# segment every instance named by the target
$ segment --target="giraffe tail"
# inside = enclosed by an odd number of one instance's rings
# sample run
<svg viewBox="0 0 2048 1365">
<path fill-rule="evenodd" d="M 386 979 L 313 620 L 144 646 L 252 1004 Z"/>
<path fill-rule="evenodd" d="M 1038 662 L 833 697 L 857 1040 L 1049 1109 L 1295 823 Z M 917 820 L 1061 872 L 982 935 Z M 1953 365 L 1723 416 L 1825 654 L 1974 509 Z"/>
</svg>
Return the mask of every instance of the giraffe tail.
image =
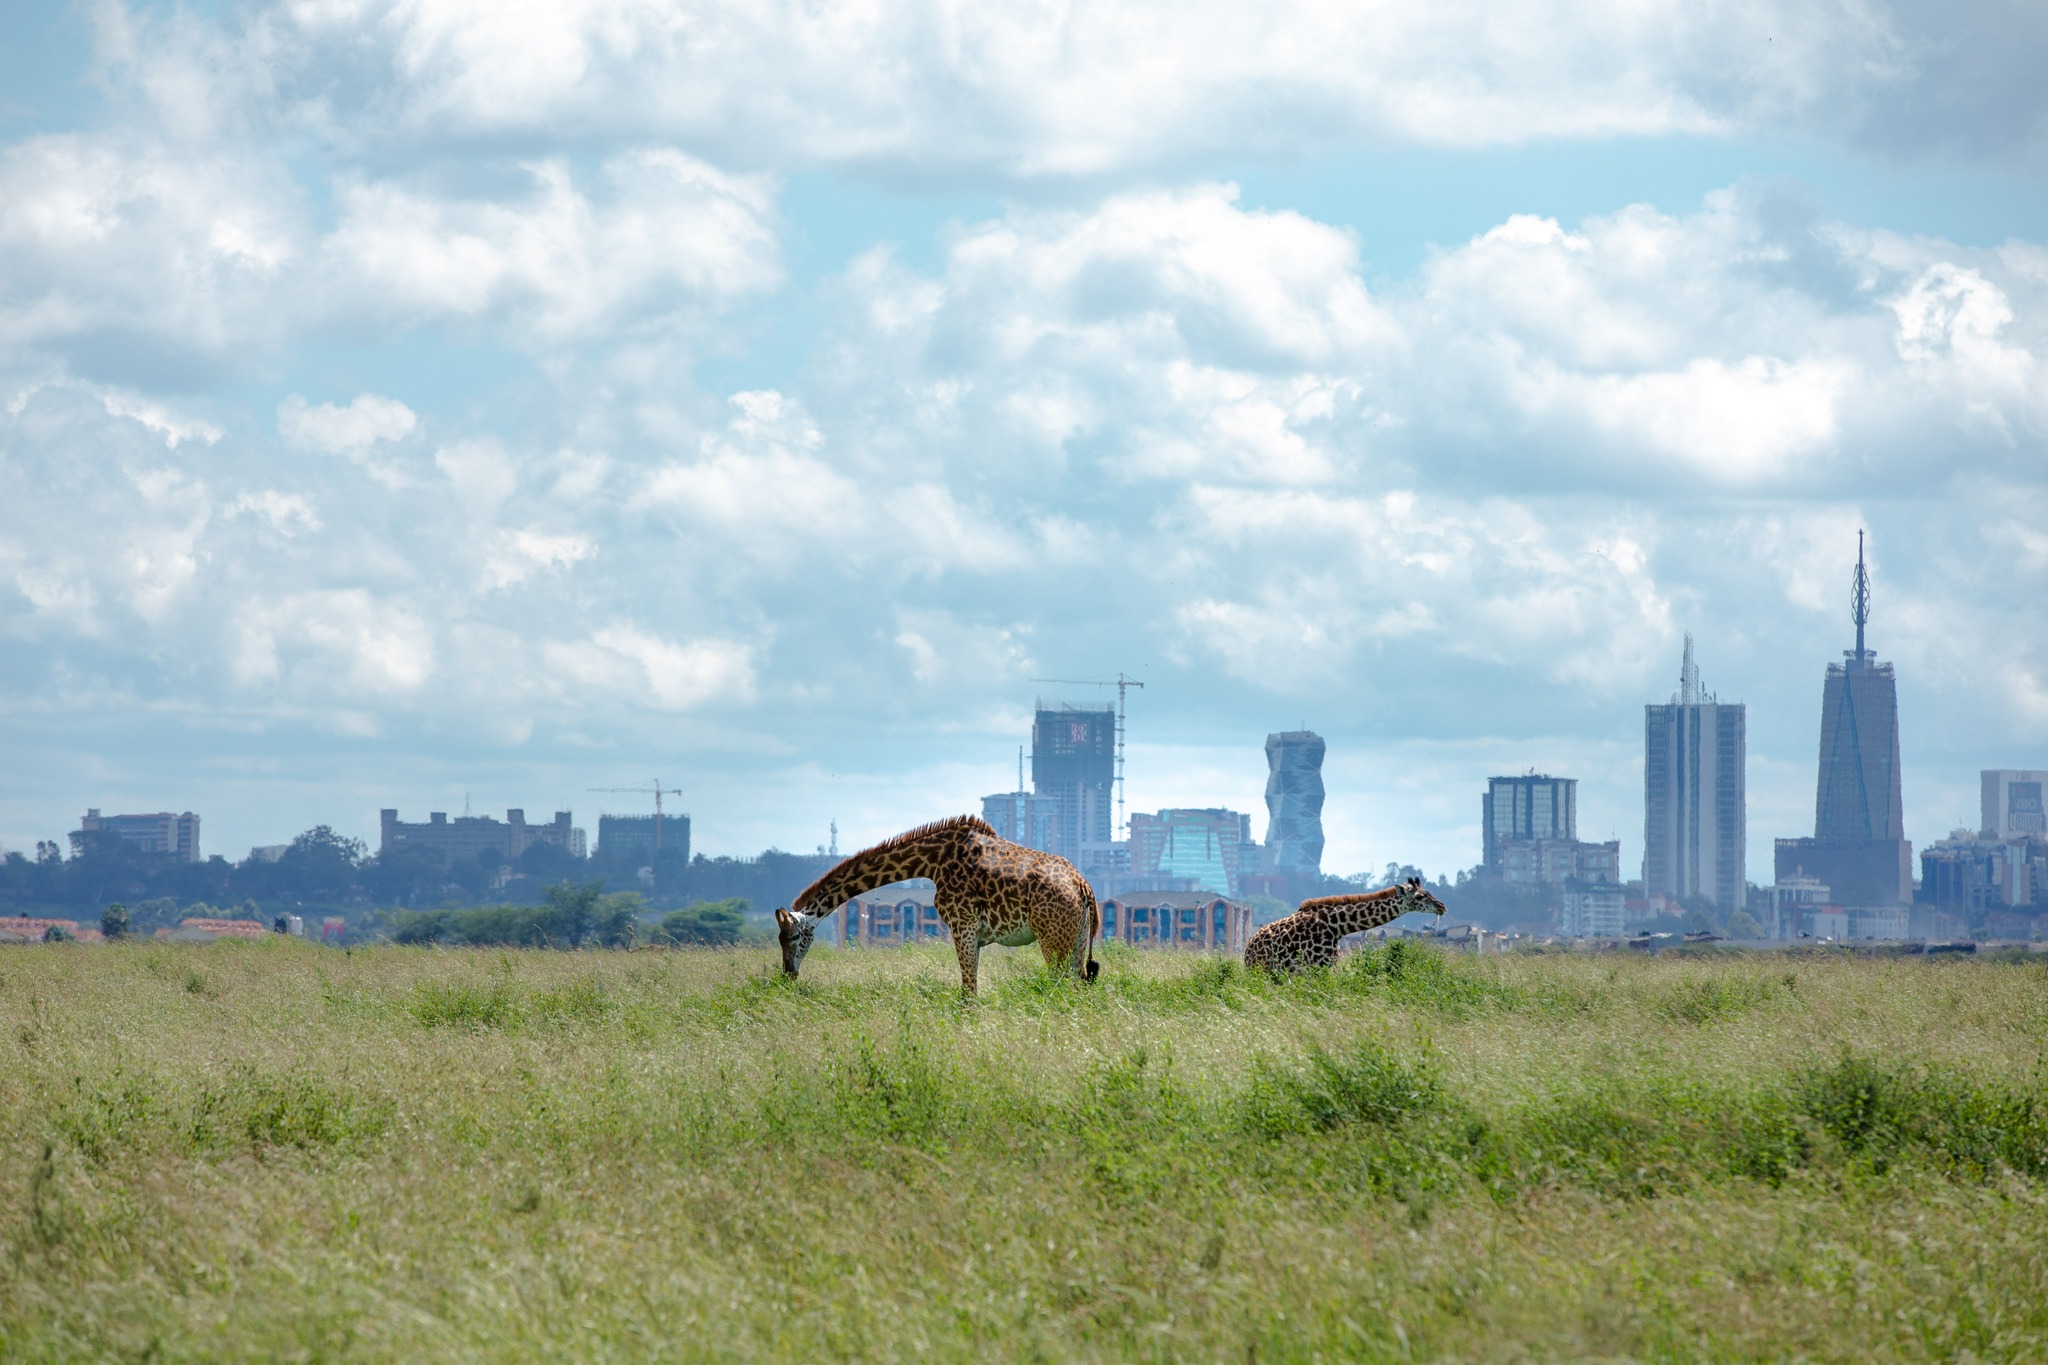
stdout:
<svg viewBox="0 0 2048 1365">
<path fill-rule="evenodd" d="M 1085 947 L 1086 961 L 1084 976 L 1086 981 L 1091 982 L 1095 981 L 1099 975 L 1100 965 L 1093 955 L 1093 943 L 1100 933 L 1101 915 L 1091 889 L 1089 898 L 1090 902 L 1088 939 Z"/>
</svg>

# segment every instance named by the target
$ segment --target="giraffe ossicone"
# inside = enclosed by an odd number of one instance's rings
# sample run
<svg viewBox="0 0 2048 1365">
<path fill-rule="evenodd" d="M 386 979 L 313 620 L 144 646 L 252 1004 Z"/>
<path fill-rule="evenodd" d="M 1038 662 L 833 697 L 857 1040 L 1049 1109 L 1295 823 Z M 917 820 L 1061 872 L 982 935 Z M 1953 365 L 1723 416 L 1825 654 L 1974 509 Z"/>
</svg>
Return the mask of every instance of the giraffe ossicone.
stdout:
<svg viewBox="0 0 2048 1365">
<path fill-rule="evenodd" d="M 1005 840 L 979 817 L 963 816 L 923 825 L 843 860 L 776 914 L 784 974 L 796 978 L 814 937 L 817 924 L 858 895 L 899 881 L 925 877 L 935 884 L 935 909 L 953 937 L 965 995 L 977 991 L 979 950 L 993 942 L 1018 947 L 1036 940 L 1049 966 L 1064 966 L 1085 980 L 1094 980 L 1100 968 L 1091 951 L 1101 920 L 1091 887 L 1068 860 Z"/>
<path fill-rule="evenodd" d="M 1328 897 L 1304 901 L 1294 914 L 1263 927 L 1246 943 L 1245 966 L 1262 968 L 1275 973 L 1288 973 L 1310 967 L 1335 965 L 1339 942 L 1345 936 L 1378 927 L 1412 911 L 1443 915 L 1447 907 L 1424 887 L 1419 878 L 1410 878 L 1407 882 L 1369 893 Z"/>
</svg>

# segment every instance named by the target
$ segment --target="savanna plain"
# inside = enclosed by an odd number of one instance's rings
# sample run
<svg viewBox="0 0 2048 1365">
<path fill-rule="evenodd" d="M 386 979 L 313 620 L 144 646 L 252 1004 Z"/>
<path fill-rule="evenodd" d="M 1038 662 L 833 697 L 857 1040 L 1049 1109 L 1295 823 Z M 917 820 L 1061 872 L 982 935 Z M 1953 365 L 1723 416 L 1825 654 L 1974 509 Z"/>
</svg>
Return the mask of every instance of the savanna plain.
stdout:
<svg viewBox="0 0 2048 1365">
<path fill-rule="evenodd" d="M 10 1061 L 0 1079 L 0 1353 L 23 1359 L 1464 1359 L 2048 1359 L 2048 963 L 1768 955 L 1455 957 L 1407 943 L 1357 953 L 1336 970 L 1273 983 L 1213 957 L 1105 950 L 1092 987 L 1046 974 L 1032 949 L 986 954 L 981 999 L 963 1004 L 948 949 L 816 951 L 798 984 L 778 979 L 767 949 L 572 953 L 380 947 L 347 952 L 279 941 L 43 946 L 0 955 L 0 1009 Z"/>
</svg>

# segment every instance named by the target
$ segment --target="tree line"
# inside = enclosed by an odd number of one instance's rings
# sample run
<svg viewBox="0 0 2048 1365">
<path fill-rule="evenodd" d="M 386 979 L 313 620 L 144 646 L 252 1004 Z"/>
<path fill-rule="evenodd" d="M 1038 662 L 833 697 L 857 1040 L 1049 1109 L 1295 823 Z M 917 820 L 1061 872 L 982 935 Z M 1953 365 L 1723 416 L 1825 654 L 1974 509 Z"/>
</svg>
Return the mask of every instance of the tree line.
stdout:
<svg viewBox="0 0 2048 1365">
<path fill-rule="evenodd" d="M 123 902 L 138 934 L 192 915 L 265 919 L 278 912 L 342 914 L 353 922 L 378 910 L 435 911 L 547 905 L 551 886 L 598 883 L 608 895 L 634 893 L 647 911 L 678 909 L 700 902 L 742 901 L 762 909 L 786 903 L 838 860 L 829 855 L 790 854 L 772 848 L 755 858 L 664 856 L 648 867 L 640 856 L 580 858 L 553 844 L 536 843 L 514 860 L 493 849 L 471 858 L 444 859 L 412 845 L 372 855 L 364 843 L 321 824 L 298 835 L 274 858 L 253 853 L 236 863 L 217 854 L 199 863 L 144 850 L 108 830 L 77 835 L 70 857 L 55 842 L 39 842 L 33 857 L 15 850 L 0 858 L 0 913 L 60 912 L 66 919 L 95 916 L 110 903 Z"/>
</svg>

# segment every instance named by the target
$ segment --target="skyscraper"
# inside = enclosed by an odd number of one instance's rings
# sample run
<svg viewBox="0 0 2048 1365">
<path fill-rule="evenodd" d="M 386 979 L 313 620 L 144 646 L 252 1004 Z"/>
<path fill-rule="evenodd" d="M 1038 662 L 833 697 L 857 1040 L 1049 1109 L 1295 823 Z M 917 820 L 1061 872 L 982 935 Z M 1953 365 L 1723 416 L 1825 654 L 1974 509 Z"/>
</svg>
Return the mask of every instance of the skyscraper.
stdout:
<svg viewBox="0 0 2048 1365">
<path fill-rule="evenodd" d="M 1824 685 L 1814 838 L 1777 840 L 1775 867 L 1779 880 L 1802 873 L 1825 882 L 1842 905 L 1876 907 L 1910 899 L 1912 889 L 1910 844 L 1904 839 L 1896 684 L 1892 664 L 1880 663 L 1864 643 L 1870 612 L 1870 585 L 1859 532 L 1859 554 L 1852 585 L 1852 617 L 1856 630 L 1856 648 L 1827 669 Z"/>
<path fill-rule="evenodd" d="M 2048 770 L 1982 770 L 1982 833 L 1995 839 L 2031 836 L 2037 839 L 2048 837 L 2048 814 L 2044 814 L 2044 791 L 2048 791 Z"/>
<path fill-rule="evenodd" d="M 1116 710 L 1112 705 L 1087 707 L 1040 703 L 1035 713 L 1032 736 L 1031 774 L 1035 795 L 1051 800 L 1056 822 L 1048 849 L 1085 868 L 1093 855 L 1109 850 L 1111 842 L 1113 789 L 1115 773 Z"/>
<path fill-rule="evenodd" d="M 1269 815 L 1265 852 L 1271 871 L 1292 878 L 1316 879 L 1321 876 L 1320 863 L 1325 843 L 1320 817 L 1326 792 L 1319 772 L 1326 752 L 1325 740 L 1311 731 L 1270 733 L 1264 745 L 1270 772 L 1264 793 Z"/>
<path fill-rule="evenodd" d="M 1725 912 L 1743 908 L 1746 885 L 1745 852 L 1746 830 L 1746 707 L 1741 704 L 1724 704 L 1701 688 L 1690 634 L 1686 635 L 1679 690 L 1667 704 L 1645 706 L 1645 827 L 1644 882 L 1647 893 L 1675 898 L 1704 897 Z"/>
<path fill-rule="evenodd" d="M 1531 773 L 1520 777 L 1491 777 L 1483 809 L 1483 857 L 1486 868 L 1498 870 L 1501 863 L 1501 844 L 1513 840 L 1553 840 L 1576 841 L 1576 780 Z"/>
</svg>

